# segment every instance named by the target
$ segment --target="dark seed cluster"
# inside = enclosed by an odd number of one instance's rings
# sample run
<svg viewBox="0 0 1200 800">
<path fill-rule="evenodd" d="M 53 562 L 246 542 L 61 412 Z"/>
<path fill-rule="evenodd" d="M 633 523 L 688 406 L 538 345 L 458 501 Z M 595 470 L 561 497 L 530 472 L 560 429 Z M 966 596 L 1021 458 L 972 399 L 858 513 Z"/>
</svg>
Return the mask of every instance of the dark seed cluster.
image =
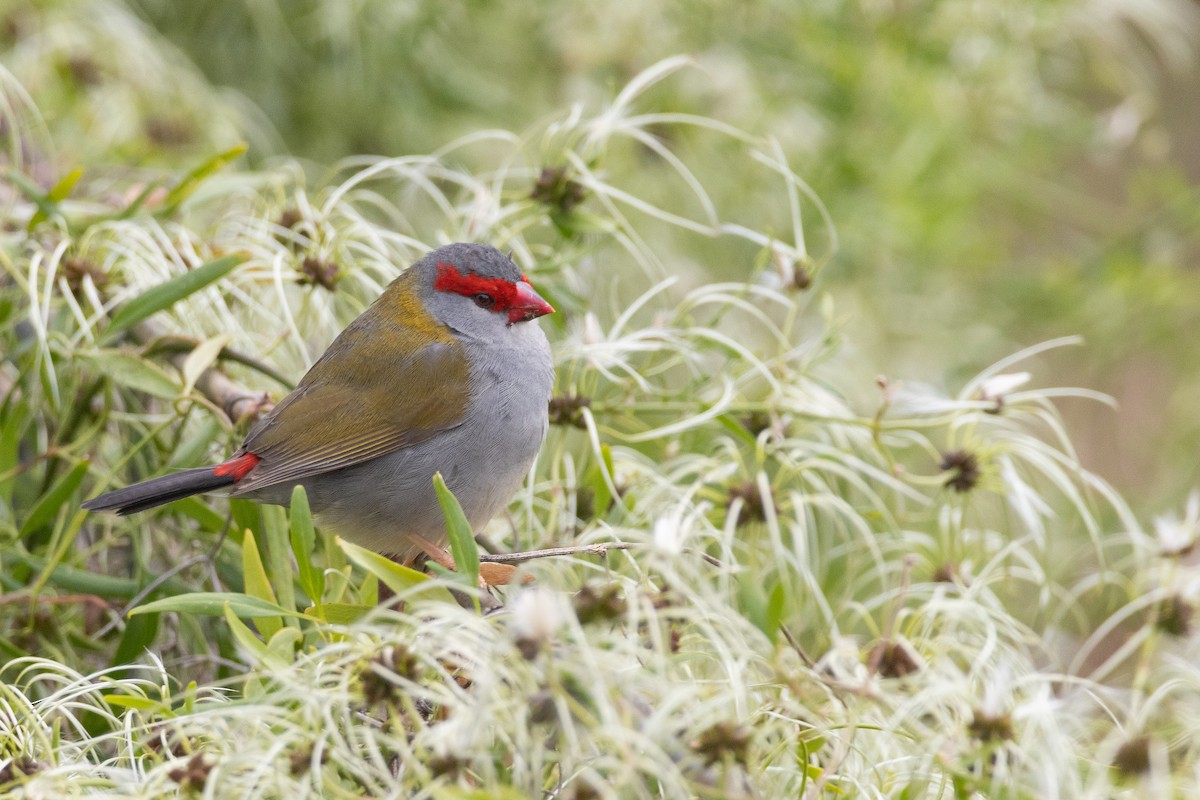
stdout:
<svg viewBox="0 0 1200 800">
<path fill-rule="evenodd" d="M 945 480 L 945 486 L 959 493 L 966 493 L 977 485 L 981 476 L 981 471 L 978 458 L 974 453 L 964 450 L 955 450 L 943 454 L 940 468 L 944 471 L 951 471 L 951 475 Z"/>
</svg>

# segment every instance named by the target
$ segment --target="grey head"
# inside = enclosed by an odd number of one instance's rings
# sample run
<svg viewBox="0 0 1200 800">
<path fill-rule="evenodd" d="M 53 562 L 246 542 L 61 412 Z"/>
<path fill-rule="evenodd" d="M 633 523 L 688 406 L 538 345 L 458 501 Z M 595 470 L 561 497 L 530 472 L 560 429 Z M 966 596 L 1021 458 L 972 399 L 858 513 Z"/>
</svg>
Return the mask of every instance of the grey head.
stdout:
<svg viewBox="0 0 1200 800">
<path fill-rule="evenodd" d="M 537 293 L 513 261 L 491 246 L 480 244 L 455 243 L 433 250 L 410 269 L 417 274 L 418 290 L 427 308 L 435 318 L 461 335 L 471 339 L 495 340 L 511 328 L 553 312 L 553 308 Z"/>
</svg>

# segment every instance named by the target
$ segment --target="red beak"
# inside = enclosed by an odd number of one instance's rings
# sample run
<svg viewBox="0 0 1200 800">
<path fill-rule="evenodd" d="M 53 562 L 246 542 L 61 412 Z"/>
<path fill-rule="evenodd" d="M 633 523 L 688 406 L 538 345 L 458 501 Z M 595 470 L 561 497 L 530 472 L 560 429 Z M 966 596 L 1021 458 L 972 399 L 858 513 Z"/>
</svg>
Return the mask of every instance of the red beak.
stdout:
<svg viewBox="0 0 1200 800">
<path fill-rule="evenodd" d="M 513 323 L 529 321 L 545 315 L 554 313 L 555 309 L 538 294 L 528 282 L 520 281 L 515 284 L 516 288 L 516 295 L 509 308 L 508 317 L 509 322 Z"/>
</svg>

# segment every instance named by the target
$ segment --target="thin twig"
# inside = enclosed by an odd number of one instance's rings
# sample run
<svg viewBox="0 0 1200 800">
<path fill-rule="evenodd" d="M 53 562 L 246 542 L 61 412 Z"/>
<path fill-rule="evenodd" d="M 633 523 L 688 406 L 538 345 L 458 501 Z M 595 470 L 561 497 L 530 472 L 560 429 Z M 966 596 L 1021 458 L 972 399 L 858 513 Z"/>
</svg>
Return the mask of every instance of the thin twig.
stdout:
<svg viewBox="0 0 1200 800">
<path fill-rule="evenodd" d="M 489 554 L 480 554 L 480 562 L 514 564 L 542 558 L 582 554 L 597 555 L 603 555 L 611 550 L 619 550 L 630 549 L 643 546 L 639 543 L 621 542 L 605 542 L 594 544 L 553 548 L 513 553 Z"/>
<path fill-rule="evenodd" d="M 272 409 L 274 405 L 265 392 L 254 392 L 234 381 L 218 369 L 210 367 L 202 372 L 195 384 L 195 388 L 216 405 L 225 411 L 232 421 L 254 420 Z M 131 329 L 132 336 L 141 343 L 148 345 L 162 339 L 172 337 L 162 327 L 152 321 L 147 320 L 139 323 Z M 167 352 L 167 357 L 177 368 L 182 369 L 190 351 Z"/>
<path fill-rule="evenodd" d="M 102 597 L 92 594 L 40 595 L 34 596 L 25 591 L 18 591 L 0 596 L 0 605 L 7 605 L 28 602 L 46 605 L 75 605 L 80 604 L 93 606 L 102 610 L 112 610 L 112 605 Z"/>
<path fill-rule="evenodd" d="M 217 357 L 219 360 L 237 363 L 250 368 L 272 379 L 290 391 L 295 388 L 295 383 L 269 365 L 235 349 L 226 347 L 221 349 Z M 148 345 L 146 355 L 168 354 L 172 356 L 182 353 L 185 357 L 200 344 L 199 340 L 193 337 L 162 332 L 151 341 L 145 343 Z"/>
</svg>

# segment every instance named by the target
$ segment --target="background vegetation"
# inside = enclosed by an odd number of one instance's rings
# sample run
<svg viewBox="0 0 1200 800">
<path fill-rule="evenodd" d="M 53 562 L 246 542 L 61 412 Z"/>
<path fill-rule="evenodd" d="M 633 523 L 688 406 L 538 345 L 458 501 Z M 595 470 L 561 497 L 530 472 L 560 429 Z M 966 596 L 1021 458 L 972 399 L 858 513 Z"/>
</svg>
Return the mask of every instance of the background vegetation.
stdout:
<svg viewBox="0 0 1200 800">
<path fill-rule="evenodd" d="M 289 4 L 63 1 L 0 4 L 4 226 L 0 280 L 0 621 L 0 784 L 20 796 L 169 796 L 203 789 L 217 796 L 644 797 L 1192 796 L 1200 780 L 1196 636 L 1197 445 L 1197 203 L 1198 11 L 1188 2 L 671 3 L 507 4 L 308 0 Z M 632 549 L 529 564 L 537 588 L 500 591 L 505 610 L 484 617 L 447 599 L 447 578 L 426 582 L 309 529 L 309 517 L 207 498 L 126 521 L 82 514 L 77 504 L 103 487 L 218 458 L 236 444 L 253 401 L 222 409 L 222 387 L 281 395 L 340 328 L 425 247 L 462 238 L 506 246 L 562 312 L 546 321 L 558 361 L 556 425 L 527 488 L 487 534 L 505 550 L 622 541 Z M 402 594 L 404 608 L 374 609 L 380 580 Z"/>
</svg>

